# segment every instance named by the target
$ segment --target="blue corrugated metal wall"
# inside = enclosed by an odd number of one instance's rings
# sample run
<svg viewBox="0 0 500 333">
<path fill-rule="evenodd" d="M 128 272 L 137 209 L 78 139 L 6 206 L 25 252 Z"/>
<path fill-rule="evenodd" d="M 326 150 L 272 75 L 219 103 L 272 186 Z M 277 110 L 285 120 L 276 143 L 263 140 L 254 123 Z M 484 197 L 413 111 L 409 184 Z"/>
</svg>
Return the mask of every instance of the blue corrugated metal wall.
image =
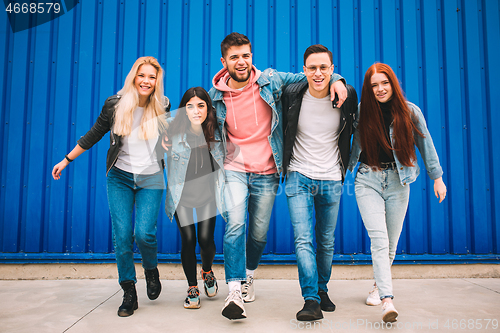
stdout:
<svg viewBox="0 0 500 333">
<path fill-rule="evenodd" d="M 259 69 L 272 67 L 282 71 L 301 72 L 303 51 L 311 44 L 322 43 L 333 51 L 336 70 L 360 92 L 365 71 L 375 61 L 386 62 L 394 68 L 409 99 L 421 107 L 425 115 L 445 172 L 443 177 L 450 193 L 441 205 L 433 196 L 432 182 L 426 177 L 421 159 L 422 174 L 411 187 L 410 205 L 398 249 L 399 253 L 420 255 L 399 257 L 423 262 L 434 254 L 449 254 L 447 261 L 452 262 L 462 254 L 491 255 L 487 258 L 499 259 L 500 218 L 495 207 L 500 207 L 500 178 L 493 166 L 500 165 L 499 141 L 494 139 L 494 125 L 500 123 L 500 86 L 497 81 L 500 76 L 500 0 L 236 0 L 84 1 L 54 21 L 13 34 L 5 12 L 0 14 L 0 103 L 1 107 L 0 134 L 1 189 L 0 196 L 0 257 L 3 261 L 53 258 L 84 259 L 113 257 L 104 255 L 112 252 L 111 232 L 105 187 L 105 158 L 109 143 L 107 137 L 66 169 L 60 181 L 51 180 L 50 171 L 93 124 L 105 99 L 121 88 L 125 77 L 136 58 L 145 55 L 156 56 L 166 71 L 165 91 L 175 107 L 186 88 L 199 85 L 209 89 L 213 75 L 220 69 L 220 43 L 226 34 L 235 31 L 247 34 L 253 43 L 254 63 Z M 369 252 L 369 240 L 358 213 L 354 194 L 353 177 L 348 175 L 346 182 L 336 235 L 336 260 L 355 261 Z M 285 195 L 282 187 L 274 208 L 265 257 L 293 261 L 294 248 Z M 159 252 L 164 260 L 179 260 L 180 241 L 176 225 L 169 222 L 162 209 L 158 223 Z M 217 252 L 222 253 L 223 221 L 219 218 L 216 231 Z"/>
</svg>

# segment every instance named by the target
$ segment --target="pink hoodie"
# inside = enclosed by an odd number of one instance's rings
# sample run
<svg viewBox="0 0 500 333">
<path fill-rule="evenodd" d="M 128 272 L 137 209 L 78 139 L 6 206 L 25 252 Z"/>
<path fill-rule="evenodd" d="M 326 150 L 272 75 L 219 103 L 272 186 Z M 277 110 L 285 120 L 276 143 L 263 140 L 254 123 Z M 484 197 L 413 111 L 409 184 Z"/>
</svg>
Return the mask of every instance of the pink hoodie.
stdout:
<svg viewBox="0 0 500 333">
<path fill-rule="evenodd" d="M 242 90 L 234 89 L 230 88 L 227 84 L 229 76 L 228 70 L 224 68 L 213 77 L 213 84 L 215 88 L 223 92 L 223 96 L 227 111 L 226 116 L 226 127 L 228 135 L 228 154 L 225 161 L 225 169 L 229 170 L 262 174 L 271 174 L 277 172 L 277 170 L 268 137 L 271 135 L 272 113 L 272 108 L 261 98 L 259 85 L 255 83 L 262 73 L 253 66 L 249 82 Z"/>
</svg>

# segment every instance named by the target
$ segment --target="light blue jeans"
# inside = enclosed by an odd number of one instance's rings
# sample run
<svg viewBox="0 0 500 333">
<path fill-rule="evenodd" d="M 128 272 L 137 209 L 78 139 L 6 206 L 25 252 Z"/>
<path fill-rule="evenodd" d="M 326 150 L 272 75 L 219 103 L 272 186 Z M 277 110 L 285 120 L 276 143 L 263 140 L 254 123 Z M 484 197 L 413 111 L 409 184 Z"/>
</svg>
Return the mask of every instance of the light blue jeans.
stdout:
<svg viewBox="0 0 500 333">
<path fill-rule="evenodd" d="M 142 265 L 144 269 L 149 270 L 157 267 L 157 240 L 156 236 L 157 222 L 163 191 L 165 186 L 164 182 L 163 171 L 150 175 L 133 174 L 114 167 L 108 172 L 107 183 L 107 192 L 111 218 L 112 222 L 113 240 L 118 268 L 119 282 L 128 281 L 137 282 L 133 254 L 133 248 L 134 238 L 142 257 Z M 135 204 L 135 227 L 132 219 Z"/>
<path fill-rule="evenodd" d="M 226 282 L 246 280 L 246 268 L 253 271 L 257 268 L 267 241 L 267 237 L 272 209 L 279 184 L 279 174 L 264 175 L 226 170 L 226 180 L 224 193 L 228 216 L 226 223 L 223 246 Z M 249 216 L 248 225 L 248 238 L 245 243 L 247 211 Z"/>
<path fill-rule="evenodd" d="M 366 229 L 370 238 L 374 277 L 379 290 L 380 299 L 393 296 L 391 270 L 391 266 L 394 259 L 409 200 L 409 185 L 401 186 L 397 168 L 382 169 L 374 170 L 361 162 L 356 175 L 355 188 L 356 200 Z"/>
<path fill-rule="evenodd" d="M 314 300 L 320 303 L 319 290 L 328 291 L 327 284 L 330 280 L 334 250 L 334 233 L 337 221 L 340 200 L 342 192 L 342 182 L 329 180 L 315 180 L 307 177 L 298 172 L 288 172 L 285 189 L 291 221 L 294 231 L 294 240 L 300 284 L 304 300 Z M 316 237 L 317 248 L 315 253 L 313 242 L 314 233 Z M 316 224 L 313 220 L 314 210 L 316 214 Z"/>
</svg>

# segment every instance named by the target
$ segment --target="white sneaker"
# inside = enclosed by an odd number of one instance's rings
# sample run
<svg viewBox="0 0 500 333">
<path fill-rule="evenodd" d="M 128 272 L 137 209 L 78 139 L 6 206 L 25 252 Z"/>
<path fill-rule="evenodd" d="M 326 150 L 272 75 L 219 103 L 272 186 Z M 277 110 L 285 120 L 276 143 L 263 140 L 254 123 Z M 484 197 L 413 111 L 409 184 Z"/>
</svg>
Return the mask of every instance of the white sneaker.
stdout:
<svg viewBox="0 0 500 333">
<path fill-rule="evenodd" d="M 385 302 L 382 306 L 382 318 L 384 322 L 393 322 L 397 321 L 397 319 L 398 313 L 393 304 L 394 303 Z"/>
<path fill-rule="evenodd" d="M 246 282 L 241 286 L 243 300 L 245 303 L 252 302 L 255 300 L 255 292 L 253 282 L 254 281 L 253 276 L 247 276 Z"/>
<path fill-rule="evenodd" d="M 222 311 L 222 315 L 230 320 L 246 318 L 246 313 L 244 308 L 242 296 L 240 290 L 232 290 L 229 294 L 225 300 L 225 305 Z"/>
<path fill-rule="evenodd" d="M 380 299 L 379 293 L 378 291 L 378 287 L 374 285 L 372 290 L 370 291 L 365 303 L 367 305 L 374 306 L 379 305 L 383 302 Z"/>
</svg>

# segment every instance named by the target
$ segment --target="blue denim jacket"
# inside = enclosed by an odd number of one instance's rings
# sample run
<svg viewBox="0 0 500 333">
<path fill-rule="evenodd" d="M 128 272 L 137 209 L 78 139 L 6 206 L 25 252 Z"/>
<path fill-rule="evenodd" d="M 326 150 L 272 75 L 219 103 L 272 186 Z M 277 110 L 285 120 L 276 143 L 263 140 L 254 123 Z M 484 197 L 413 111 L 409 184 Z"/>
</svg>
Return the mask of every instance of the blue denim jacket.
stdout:
<svg viewBox="0 0 500 333">
<path fill-rule="evenodd" d="M 167 152 L 167 189 L 165 207 L 165 211 L 170 220 L 172 221 L 177 207 L 180 201 L 184 186 L 184 183 L 188 166 L 191 153 L 191 148 L 188 144 L 186 138 L 186 133 L 178 134 L 171 138 L 172 146 Z M 210 152 L 215 161 L 219 166 L 219 173 L 222 168 L 223 170 L 222 147 L 221 142 L 210 143 Z M 170 124 L 173 118 L 170 118 L 166 121 Z"/>
<path fill-rule="evenodd" d="M 272 110 L 272 118 L 271 133 L 269 140 L 278 172 L 282 173 L 283 143 L 282 112 L 281 98 L 282 94 L 285 87 L 290 84 L 307 80 L 306 76 L 302 73 L 295 74 L 289 73 L 279 72 L 274 69 L 266 69 L 261 74 L 257 81 L 262 99 L 268 103 Z M 213 101 L 213 105 L 216 109 L 217 121 L 220 132 L 215 137 L 216 141 L 222 142 L 224 149 L 220 151 L 223 153 L 222 160 L 224 160 L 226 151 L 226 132 L 225 125 L 227 109 L 223 97 L 223 92 L 213 87 L 208 92 Z M 224 192 L 224 174 L 222 169 L 217 180 L 216 197 L 218 208 L 222 215 L 226 220 L 227 214 L 225 207 L 223 194 Z M 334 73 L 331 78 L 331 83 L 343 78 L 339 75 Z"/>
<path fill-rule="evenodd" d="M 431 179 L 435 180 L 443 175 L 443 171 L 440 165 L 438 156 L 436 151 L 430 134 L 426 125 L 426 122 L 422 112 L 416 105 L 410 102 L 407 102 L 410 110 L 418 120 L 417 129 L 424 135 L 423 139 L 420 135 L 414 135 L 415 142 L 424 162 L 428 175 Z M 420 168 L 415 160 L 413 167 L 408 167 L 401 164 L 393 150 L 394 158 L 398 169 L 400 181 L 403 186 L 414 182 L 420 173 Z M 358 162 L 361 152 L 361 148 L 359 135 L 359 131 L 355 130 L 354 136 L 348 169 L 352 172 Z M 356 129 L 359 121 L 360 104 L 359 103 L 357 115 L 354 125 Z M 390 132 L 391 141 L 393 141 L 393 126 L 391 123 Z"/>
</svg>

